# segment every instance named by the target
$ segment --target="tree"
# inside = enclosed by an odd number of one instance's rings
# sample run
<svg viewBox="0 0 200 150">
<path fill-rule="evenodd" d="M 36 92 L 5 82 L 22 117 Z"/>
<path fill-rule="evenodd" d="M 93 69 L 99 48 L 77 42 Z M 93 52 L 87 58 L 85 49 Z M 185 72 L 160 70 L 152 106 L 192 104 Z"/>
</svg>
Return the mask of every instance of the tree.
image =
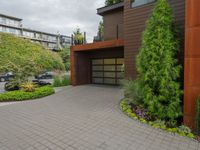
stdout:
<svg viewBox="0 0 200 150">
<path fill-rule="evenodd" d="M 106 0 L 105 3 L 106 6 L 108 6 L 122 2 L 124 0 Z"/>
<path fill-rule="evenodd" d="M 62 60 L 59 55 L 46 49 L 40 45 L 38 44 L 32 43 L 31 41 L 20 38 L 17 37 L 10 34 L 0 33 L 0 64 L 1 64 L 0 68 L 0 72 L 13 72 L 15 76 L 15 81 L 16 81 L 21 84 L 22 83 L 27 81 L 29 77 L 35 75 L 44 71 L 54 70 L 58 69 L 59 70 L 64 70 L 64 65 L 62 62 Z"/>
<path fill-rule="evenodd" d="M 143 87 L 143 95 L 145 104 L 148 109 L 150 115 L 155 117 L 159 119 L 168 121 L 171 125 L 175 124 L 177 119 L 181 116 L 182 112 L 181 107 L 181 102 L 182 92 L 179 80 L 181 72 L 181 67 L 178 63 L 177 56 L 179 49 L 179 39 L 177 39 L 177 33 L 174 26 L 174 19 L 171 8 L 167 1 L 168 0 L 158 0 L 152 14 L 150 18 L 147 22 L 147 26 L 143 34 L 142 45 L 139 54 L 137 58 L 137 62 L 138 78 L 142 81 Z"/>
<path fill-rule="evenodd" d="M 103 40 L 104 30 L 104 28 L 103 21 L 100 21 L 99 24 L 98 31 L 98 35 L 101 41 Z"/>
<path fill-rule="evenodd" d="M 63 62 L 65 65 L 66 72 L 67 71 L 71 70 L 70 69 L 70 49 L 68 48 L 67 48 L 63 49 L 63 50 L 59 52 L 60 57 L 62 58 Z"/>
<path fill-rule="evenodd" d="M 104 39 L 104 28 L 103 21 L 100 21 L 99 24 L 98 29 L 97 36 L 94 37 L 94 42 L 97 42 L 105 40 Z"/>
<path fill-rule="evenodd" d="M 83 44 L 84 42 L 84 37 L 80 29 L 81 28 L 76 28 L 78 29 L 75 29 L 74 33 L 73 31 L 74 43 L 76 45 Z"/>
</svg>

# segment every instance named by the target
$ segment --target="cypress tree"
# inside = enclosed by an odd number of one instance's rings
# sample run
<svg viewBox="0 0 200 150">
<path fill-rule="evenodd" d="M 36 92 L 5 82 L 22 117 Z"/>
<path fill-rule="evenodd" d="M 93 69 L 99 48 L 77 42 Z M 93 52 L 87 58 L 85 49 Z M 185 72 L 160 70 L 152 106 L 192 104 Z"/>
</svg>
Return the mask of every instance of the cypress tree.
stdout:
<svg viewBox="0 0 200 150">
<path fill-rule="evenodd" d="M 182 115 L 181 102 L 182 92 L 179 80 L 181 72 L 181 67 L 178 63 L 177 55 L 179 50 L 179 40 L 177 37 L 177 33 L 174 24 L 174 18 L 172 10 L 170 6 L 166 0 L 158 0 L 151 16 L 147 22 L 146 28 L 143 34 L 142 45 L 139 54 L 137 58 L 137 63 L 138 77 L 142 83 L 143 90 L 144 102 L 148 110 L 150 115 L 158 119 L 167 121 L 170 125 L 174 125 L 177 119 Z"/>
</svg>

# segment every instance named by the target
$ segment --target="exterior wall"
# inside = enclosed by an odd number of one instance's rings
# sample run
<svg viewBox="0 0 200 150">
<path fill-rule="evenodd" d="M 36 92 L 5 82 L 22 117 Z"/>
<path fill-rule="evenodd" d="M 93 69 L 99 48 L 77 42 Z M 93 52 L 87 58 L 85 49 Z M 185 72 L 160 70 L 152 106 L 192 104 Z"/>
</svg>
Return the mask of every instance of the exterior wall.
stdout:
<svg viewBox="0 0 200 150">
<path fill-rule="evenodd" d="M 104 27 L 104 40 L 122 39 L 123 39 L 123 10 L 122 8 L 114 11 L 112 11 L 103 15 Z"/>
<path fill-rule="evenodd" d="M 186 29 L 186 34 L 185 55 L 185 80 L 184 84 L 185 88 L 184 103 L 184 123 L 194 129 L 195 127 L 195 123 L 196 103 L 197 97 L 200 96 L 200 41 L 199 43 L 200 35 L 200 1 L 198 0 L 186 0 Z"/>
<path fill-rule="evenodd" d="M 125 74 L 126 78 L 135 78 L 136 76 L 136 55 L 138 54 L 141 44 L 142 32 L 144 31 L 145 27 L 145 23 L 146 21 L 149 17 L 151 14 L 153 6 L 154 8 L 154 3 L 147 4 L 139 7 L 131 8 L 131 0 L 125 0 L 124 11 L 124 30 L 125 50 L 124 48 L 125 55 L 124 53 L 125 61 Z M 170 3 L 173 9 L 175 16 L 176 23 L 180 29 L 180 37 L 184 37 L 184 32 L 185 12 L 185 0 L 169 0 Z M 182 47 L 181 52 L 182 50 L 181 58 L 183 55 L 183 46 L 180 47 Z M 181 45 L 183 45 L 183 42 L 182 43 Z"/>
</svg>

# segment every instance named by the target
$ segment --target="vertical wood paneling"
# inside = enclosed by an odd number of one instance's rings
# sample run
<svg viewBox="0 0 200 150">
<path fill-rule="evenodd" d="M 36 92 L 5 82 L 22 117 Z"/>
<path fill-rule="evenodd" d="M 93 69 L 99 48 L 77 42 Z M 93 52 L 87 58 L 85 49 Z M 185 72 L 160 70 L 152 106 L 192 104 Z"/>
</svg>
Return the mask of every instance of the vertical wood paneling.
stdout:
<svg viewBox="0 0 200 150">
<path fill-rule="evenodd" d="M 124 33 L 125 47 L 124 51 L 125 63 L 125 73 L 127 78 L 135 78 L 136 76 L 136 57 L 139 51 L 141 44 L 141 42 L 142 34 L 145 29 L 146 20 L 150 17 L 153 8 L 155 3 L 148 4 L 140 7 L 132 8 L 131 7 L 131 0 L 125 0 L 124 13 Z M 176 24 L 180 29 L 181 45 L 181 58 L 183 57 L 184 49 L 184 34 L 185 14 L 185 0 L 168 0 L 173 10 L 175 17 Z"/>
</svg>

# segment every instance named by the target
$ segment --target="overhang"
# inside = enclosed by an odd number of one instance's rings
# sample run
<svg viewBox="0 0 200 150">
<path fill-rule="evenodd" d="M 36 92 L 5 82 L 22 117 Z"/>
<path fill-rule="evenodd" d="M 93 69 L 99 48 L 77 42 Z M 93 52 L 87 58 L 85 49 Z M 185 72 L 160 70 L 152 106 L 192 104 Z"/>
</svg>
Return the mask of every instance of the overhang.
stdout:
<svg viewBox="0 0 200 150">
<path fill-rule="evenodd" d="M 98 42 L 88 44 L 80 45 L 76 45 L 71 47 L 71 48 L 74 52 L 79 51 L 90 51 L 103 49 L 112 48 L 119 47 L 123 47 L 124 45 L 124 40 L 120 39 L 116 39 L 118 40 L 113 40 Z"/>
</svg>

